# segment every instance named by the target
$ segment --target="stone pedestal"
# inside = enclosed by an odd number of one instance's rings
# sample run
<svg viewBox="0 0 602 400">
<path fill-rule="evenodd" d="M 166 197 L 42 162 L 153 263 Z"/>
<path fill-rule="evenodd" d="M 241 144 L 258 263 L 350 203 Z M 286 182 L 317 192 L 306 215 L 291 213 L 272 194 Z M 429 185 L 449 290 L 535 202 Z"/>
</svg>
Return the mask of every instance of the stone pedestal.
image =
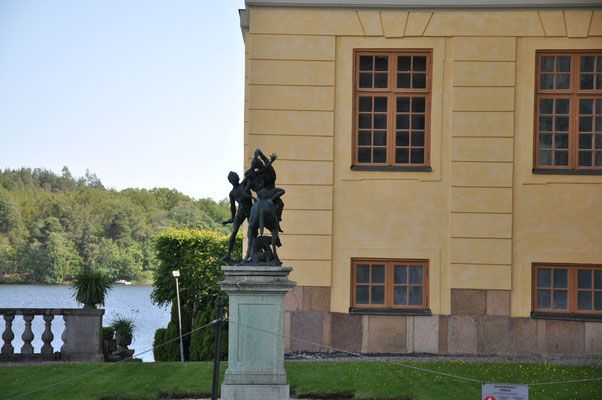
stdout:
<svg viewBox="0 0 602 400">
<path fill-rule="evenodd" d="M 284 296 L 297 284 L 287 279 L 292 267 L 242 266 L 225 266 L 221 267 L 227 278 L 218 285 L 229 294 L 229 332 L 228 367 L 221 389 L 221 398 L 225 400 L 289 400 L 289 386 L 284 367 L 284 340 L 282 336 L 284 332 Z"/>
<path fill-rule="evenodd" d="M 64 343 L 61 349 L 61 360 L 65 361 L 86 362 L 100 362 L 104 361 L 104 356 L 102 350 L 102 317 L 105 311 L 104 309 L 69 309 L 63 311 L 63 316 L 65 323 L 65 329 L 62 335 L 62 339 Z"/>
</svg>

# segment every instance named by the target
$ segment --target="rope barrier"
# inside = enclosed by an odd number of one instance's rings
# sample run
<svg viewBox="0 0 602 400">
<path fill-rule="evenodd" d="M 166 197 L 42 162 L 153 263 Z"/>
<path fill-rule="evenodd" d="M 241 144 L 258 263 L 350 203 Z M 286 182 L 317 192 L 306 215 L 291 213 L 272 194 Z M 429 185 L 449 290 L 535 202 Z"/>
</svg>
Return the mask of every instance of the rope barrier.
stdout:
<svg viewBox="0 0 602 400">
<path fill-rule="evenodd" d="M 475 383 L 483 384 L 488 382 L 477 379 L 470 378 L 427 369 L 399 362 L 391 361 L 385 358 L 377 357 L 341 349 L 278 333 L 270 331 L 227 319 L 222 319 L 221 321 L 235 324 L 240 326 L 276 336 L 316 346 L 362 358 L 419 371 L 450 378 Z M 116 365 L 131 360 L 136 356 L 144 354 L 166 345 L 174 341 L 179 340 L 180 336 L 176 337 L 161 344 L 121 360 L 84 373 L 29 392 L 12 397 L 6 400 L 12 400 L 20 398 L 69 382 L 73 381 Z M 602 380 L 602 377 L 576 380 L 534 383 L 521 384 L 529 387 L 536 386 L 575 383 L 597 381 Z M 200 327 L 194 329 L 189 332 L 182 335 L 184 337 L 218 322 L 218 318 Z"/>
<path fill-rule="evenodd" d="M 96 369 L 87 372 L 74 377 L 69 378 L 41 388 L 6 399 L 8 400 L 12 400 L 24 397 L 65 383 L 70 382 L 119 364 L 130 360 L 137 356 L 147 353 L 154 350 L 154 349 L 162 347 L 170 343 L 180 339 L 180 335 L 176 337 L 156 346 L 116 362 L 108 364 Z M 200 327 L 194 329 L 187 333 L 181 336 L 184 337 L 213 324 L 217 323 L 218 320 L 216 319 Z"/>
<path fill-rule="evenodd" d="M 327 349 L 344 353 L 389 364 L 403 367 L 433 374 L 466 381 L 483 384 L 486 383 L 493 383 L 476 379 L 464 377 L 456 375 L 444 373 L 439 371 L 435 371 L 398 362 L 389 361 L 388 359 L 363 354 L 344 350 L 314 342 L 277 333 L 268 331 L 260 328 L 250 326 L 242 323 L 229 320 L 226 321 L 248 328 L 263 332 L 304 343 L 319 346 Z M 598 381 L 602 380 L 602 376 L 598 378 L 591 378 L 579 380 L 549 382 L 520 384 L 516 385 L 536 386 L 573 383 L 593 381 Z M 513 384 L 511 383 L 503 383 L 506 384 Z"/>
</svg>

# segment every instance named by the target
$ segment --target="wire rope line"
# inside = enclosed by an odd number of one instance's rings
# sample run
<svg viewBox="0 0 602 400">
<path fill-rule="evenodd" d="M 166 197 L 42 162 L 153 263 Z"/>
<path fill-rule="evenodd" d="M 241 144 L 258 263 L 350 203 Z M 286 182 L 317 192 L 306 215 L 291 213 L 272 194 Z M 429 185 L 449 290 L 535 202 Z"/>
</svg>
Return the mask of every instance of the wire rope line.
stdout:
<svg viewBox="0 0 602 400">
<path fill-rule="evenodd" d="M 177 340 L 181 337 L 178 334 L 178 336 L 163 343 L 141 352 L 116 362 L 111 363 L 90 371 L 84 373 L 55 383 L 38 389 L 9 398 L 6 400 L 11 400 L 21 398 L 65 383 L 70 382 L 119 364 L 130 360 L 137 356 L 144 354 L 166 345 Z M 218 322 L 218 320 L 216 319 L 200 327 L 194 329 L 187 333 L 182 335 L 182 337 L 189 335 L 197 331 L 205 328 Z"/>
<path fill-rule="evenodd" d="M 228 320 L 223 320 L 241 326 L 263 332 L 304 343 L 319 346 L 327 349 L 344 353 L 389 364 L 403 367 L 456 379 L 482 384 L 487 383 L 492 383 L 476 379 L 464 377 L 414 366 L 399 362 L 392 361 L 382 358 L 344 350 L 298 338 L 297 338 L 251 326 L 239 322 Z M 521 385 L 529 386 L 538 386 L 560 384 L 596 381 L 602 380 L 602 376 L 597 378 L 592 378 L 577 380 L 535 383 L 519 384 Z M 511 384 L 509 383 L 493 382 L 493 383 L 506 384 Z"/>
</svg>

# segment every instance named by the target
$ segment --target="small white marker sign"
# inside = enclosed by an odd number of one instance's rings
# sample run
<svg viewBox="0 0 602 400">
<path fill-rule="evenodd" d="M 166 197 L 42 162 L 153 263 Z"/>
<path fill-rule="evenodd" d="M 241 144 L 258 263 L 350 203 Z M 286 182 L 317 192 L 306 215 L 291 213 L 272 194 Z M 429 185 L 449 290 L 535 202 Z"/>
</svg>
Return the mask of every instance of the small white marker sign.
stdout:
<svg viewBox="0 0 602 400">
<path fill-rule="evenodd" d="M 491 383 L 486 383 L 482 385 L 482 400 L 528 400 L 528 386 L 526 385 L 497 384 Z"/>
</svg>

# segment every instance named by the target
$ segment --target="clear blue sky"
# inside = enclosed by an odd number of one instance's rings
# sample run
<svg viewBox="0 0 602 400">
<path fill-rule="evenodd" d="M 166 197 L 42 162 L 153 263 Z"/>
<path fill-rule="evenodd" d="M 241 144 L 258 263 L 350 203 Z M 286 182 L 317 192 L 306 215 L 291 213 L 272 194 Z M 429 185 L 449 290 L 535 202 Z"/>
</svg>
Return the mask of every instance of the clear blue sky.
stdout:
<svg viewBox="0 0 602 400">
<path fill-rule="evenodd" d="M 84 176 L 86 169 L 97 174 L 105 186 L 120 190 L 129 187 L 149 188 L 162 187 L 174 188 L 194 198 L 210 197 L 216 200 L 226 198 L 231 187 L 226 179 L 230 169 L 242 173 L 243 162 L 244 46 L 239 25 L 238 8 L 244 8 L 244 0 L 207 1 L 202 0 L 0 0 L 0 169 L 25 167 L 50 169 L 57 173 L 66 165 L 74 176 Z"/>
</svg>

